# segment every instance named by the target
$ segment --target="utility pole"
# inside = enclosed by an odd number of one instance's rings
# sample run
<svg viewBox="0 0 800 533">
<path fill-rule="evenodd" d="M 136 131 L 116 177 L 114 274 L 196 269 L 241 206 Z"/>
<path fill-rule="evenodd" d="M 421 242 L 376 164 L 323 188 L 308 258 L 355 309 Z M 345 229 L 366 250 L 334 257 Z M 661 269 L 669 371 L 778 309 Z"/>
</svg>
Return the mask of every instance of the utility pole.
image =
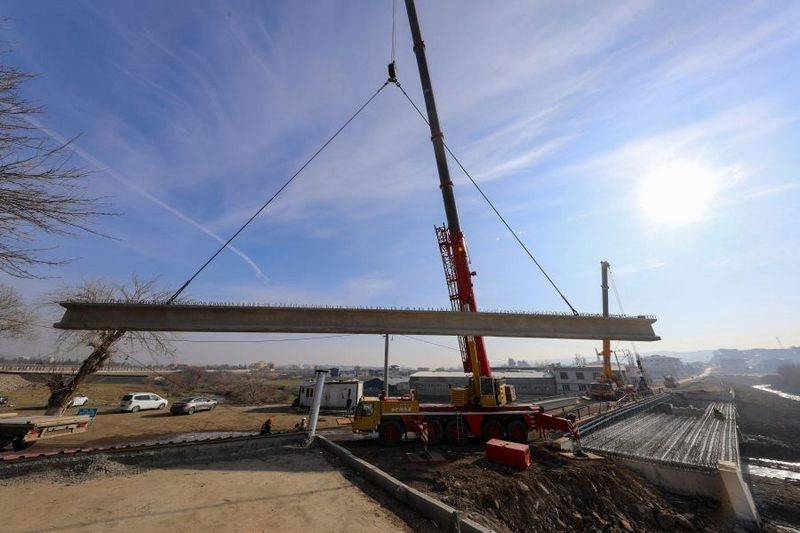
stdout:
<svg viewBox="0 0 800 533">
<path fill-rule="evenodd" d="M 384 370 L 384 385 L 383 389 L 384 399 L 389 397 L 388 369 L 389 351 L 389 333 L 384 334 L 385 342 L 385 347 Z"/>
<path fill-rule="evenodd" d="M 326 369 L 317 368 L 315 371 L 316 375 L 316 381 L 314 391 L 314 396 L 309 419 L 309 443 L 313 441 L 315 435 L 319 412 L 322 400 L 322 395 L 324 387 L 325 377 L 328 372 Z"/>
</svg>

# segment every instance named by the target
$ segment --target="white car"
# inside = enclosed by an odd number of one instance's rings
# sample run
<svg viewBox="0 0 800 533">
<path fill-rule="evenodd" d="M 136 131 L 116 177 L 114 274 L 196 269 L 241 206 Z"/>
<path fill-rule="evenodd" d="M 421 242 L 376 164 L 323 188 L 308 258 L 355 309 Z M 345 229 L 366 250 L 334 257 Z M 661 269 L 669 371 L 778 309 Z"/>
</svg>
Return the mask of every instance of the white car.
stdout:
<svg viewBox="0 0 800 533">
<path fill-rule="evenodd" d="M 66 407 L 78 407 L 86 405 L 89 399 L 88 397 L 82 394 L 76 394 L 68 403 Z"/>
<path fill-rule="evenodd" d="M 167 400 L 154 393 L 137 392 L 135 393 L 129 393 L 123 396 L 120 401 L 120 410 L 124 412 L 137 412 L 141 410 L 154 409 L 164 409 L 168 404 Z"/>
</svg>

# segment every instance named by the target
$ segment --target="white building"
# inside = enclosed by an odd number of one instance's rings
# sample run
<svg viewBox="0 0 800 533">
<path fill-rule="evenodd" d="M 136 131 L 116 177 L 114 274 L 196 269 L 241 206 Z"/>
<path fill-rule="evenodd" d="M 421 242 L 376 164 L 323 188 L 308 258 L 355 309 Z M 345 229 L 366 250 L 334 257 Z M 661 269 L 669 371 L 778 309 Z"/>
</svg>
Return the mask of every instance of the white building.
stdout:
<svg viewBox="0 0 800 533">
<path fill-rule="evenodd" d="M 424 371 L 412 374 L 409 379 L 409 388 L 415 390 L 418 398 L 422 401 L 450 401 L 450 389 L 454 387 L 466 387 L 471 374 L 457 371 Z M 552 377 L 542 372 L 528 371 L 510 371 L 508 372 L 493 372 L 494 377 L 505 378 L 506 384 L 515 386 L 518 401 L 546 396 L 556 395 L 555 383 Z"/>
<path fill-rule="evenodd" d="M 554 365 L 548 369 L 552 374 L 555 380 L 555 386 L 558 394 L 577 393 L 582 393 L 588 390 L 588 386 L 592 383 L 597 382 L 602 374 L 602 364 L 592 364 L 581 366 L 572 366 Z M 621 376 L 622 380 L 627 384 L 627 371 L 623 368 L 621 372 L 615 365 L 612 365 L 612 371 L 615 376 Z"/>
<path fill-rule="evenodd" d="M 351 398 L 351 407 L 355 407 L 359 400 L 363 395 L 363 382 L 356 380 L 338 380 L 336 381 L 325 381 L 323 389 L 322 408 L 339 408 L 343 409 L 347 408 L 347 399 Z M 310 408 L 313 402 L 316 380 L 308 380 L 300 383 L 299 394 L 299 406 Z"/>
<path fill-rule="evenodd" d="M 641 362 L 644 368 L 650 375 L 653 380 L 661 380 L 666 376 L 681 377 L 687 374 L 683 363 L 680 358 L 660 355 L 653 355 L 651 356 L 641 357 Z"/>
</svg>

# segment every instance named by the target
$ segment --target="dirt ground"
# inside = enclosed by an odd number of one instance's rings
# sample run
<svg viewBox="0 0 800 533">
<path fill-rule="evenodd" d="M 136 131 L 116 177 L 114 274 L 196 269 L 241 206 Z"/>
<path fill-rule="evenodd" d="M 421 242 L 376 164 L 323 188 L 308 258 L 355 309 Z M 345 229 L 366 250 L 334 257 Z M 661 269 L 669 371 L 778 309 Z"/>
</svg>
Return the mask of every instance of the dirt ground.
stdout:
<svg viewBox="0 0 800 533">
<path fill-rule="evenodd" d="M 437 446 L 436 451 L 443 454 L 448 461 L 444 464 L 416 465 L 405 460 L 406 452 L 419 452 L 420 445 L 412 443 L 389 449 L 364 441 L 339 442 L 357 455 L 376 465 L 408 484 L 466 512 L 469 517 L 500 532 L 601 531 L 615 532 L 688 530 L 692 528 L 707 532 L 730 531 L 733 525 L 724 522 L 716 503 L 702 500 L 691 500 L 669 497 L 628 470 L 614 464 L 612 460 L 592 461 L 573 461 L 542 447 L 532 448 L 533 466 L 525 472 L 484 460 L 484 446 L 477 442 L 463 447 Z"/>
<path fill-rule="evenodd" d="M 753 389 L 752 385 L 761 384 L 761 379 L 745 376 L 726 376 L 725 383 L 733 387 L 736 395 L 737 421 L 744 440 L 740 445 L 740 452 L 745 462 L 747 457 L 763 458 L 794 462 L 800 462 L 800 402 L 783 398 L 771 393 Z M 772 524 L 800 527 L 800 482 L 751 476 L 752 493 L 762 517 Z"/>
<path fill-rule="evenodd" d="M 327 461 L 319 449 L 289 451 L 284 447 L 280 452 L 247 460 L 177 468 L 153 469 L 137 472 L 99 470 L 83 479 L 66 478 L 67 483 L 55 481 L 66 479 L 57 474 L 46 480 L 38 476 L 10 483 L 0 482 L 0 499 L 3 503 L 3 532 L 60 531 L 127 532 L 131 531 L 218 532 L 250 533 L 272 531 L 306 533 L 310 531 L 348 532 L 353 531 L 376 532 L 413 531 L 409 525 L 363 492 Z"/>
<path fill-rule="evenodd" d="M 795 462 L 800 461 L 800 402 L 780 397 L 774 394 L 751 388 L 759 381 L 742 377 L 730 377 L 725 380 L 734 387 L 738 416 L 737 420 L 745 441 L 741 444 L 741 452 L 743 456 L 767 458 Z"/>
<path fill-rule="evenodd" d="M 162 394 L 166 397 L 166 393 L 157 386 L 143 389 L 141 385 L 111 384 L 88 384 L 83 391 L 90 399 L 86 406 L 99 408 L 98 414 L 87 432 L 44 440 L 35 444 L 31 451 L 83 447 L 91 447 L 131 443 L 163 437 L 184 436 L 188 434 L 212 432 L 246 432 L 257 433 L 266 419 L 271 417 L 273 431 L 291 430 L 307 413 L 292 409 L 287 405 L 259 406 L 236 406 L 222 403 L 213 411 L 198 412 L 192 415 L 171 415 L 168 410 L 151 410 L 134 413 L 120 413 L 117 408 L 120 397 L 130 390 L 140 390 Z M 42 415 L 48 392 L 45 386 L 32 384 L 26 387 L 20 387 L 8 393 L 11 400 L 17 407 L 12 410 L 21 415 Z M 318 429 L 337 427 L 347 421 L 340 414 L 322 412 L 318 422 Z M 66 414 L 75 414 L 78 408 L 67 409 Z"/>
</svg>

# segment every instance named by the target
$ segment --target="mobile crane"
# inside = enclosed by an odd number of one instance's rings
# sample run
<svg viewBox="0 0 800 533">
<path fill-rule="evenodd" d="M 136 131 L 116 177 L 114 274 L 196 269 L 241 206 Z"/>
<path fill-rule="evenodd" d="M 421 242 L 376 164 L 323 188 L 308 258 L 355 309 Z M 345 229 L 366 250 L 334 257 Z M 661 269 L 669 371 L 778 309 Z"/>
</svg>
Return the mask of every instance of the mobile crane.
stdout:
<svg viewBox="0 0 800 533">
<path fill-rule="evenodd" d="M 485 439 L 504 438 L 517 442 L 526 442 L 530 431 L 537 429 L 541 435 L 550 430 L 568 433 L 578 442 L 579 435 L 572 421 L 547 414 L 538 406 L 514 404 L 516 396 L 514 387 L 506 384 L 504 379 L 493 377 L 482 336 L 468 336 L 458 338 L 464 371 L 471 374 L 466 387 L 451 388 L 450 404 L 421 404 L 414 393 L 394 398 L 383 396 L 362 398 L 357 405 L 352 424 L 353 432 L 377 432 L 383 445 L 397 445 L 406 432 L 419 432 L 421 424 L 426 424 L 428 443 L 435 444 L 445 439 L 452 444 L 464 444 L 469 436 L 479 436 Z M 447 224 L 435 228 L 452 307 L 455 312 L 475 312 L 477 308 L 471 278 L 477 274 L 470 269 L 470 262 L 458 215 L 453 186 L 450 175 L 425 52 L 425 47 L 416 13 L 414 0 L 405 0 L 406 6 L 425 102 L 446 216 Z M 394 63 L 389 64 L 389 76 L 392 81 L 396 73 Z"/>
</svg>

